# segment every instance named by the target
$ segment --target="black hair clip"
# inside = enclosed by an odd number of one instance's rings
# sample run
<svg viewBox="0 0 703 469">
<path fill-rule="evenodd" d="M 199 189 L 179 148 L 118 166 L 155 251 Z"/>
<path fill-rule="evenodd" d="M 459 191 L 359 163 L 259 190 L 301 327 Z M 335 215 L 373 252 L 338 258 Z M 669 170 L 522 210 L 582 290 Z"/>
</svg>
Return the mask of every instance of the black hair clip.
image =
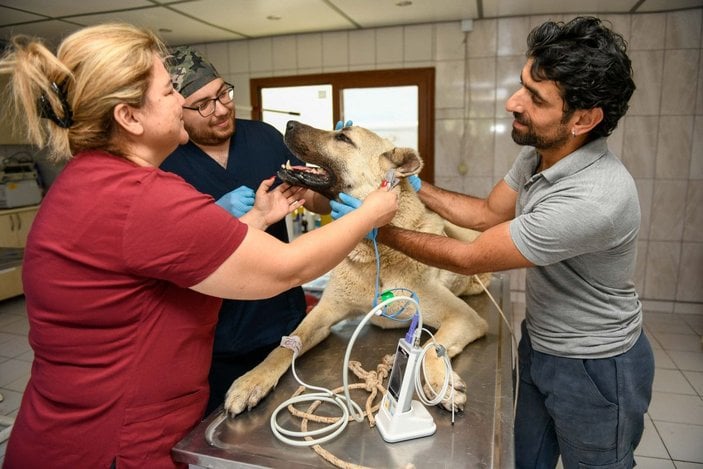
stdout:
<svg viewBox="0 0 703 469">
<path fill-rule="evenodd" d="M 58 97 L 62 107 L 63 114 L 63 118 L 59 118 L 54 111 L 49 100 L 43 92 L 39 97 L 38 104 L 40 117 L 50 119 L 60 127 L 63 128 L 69 128 L 73 123 L 73 115 L 67 99 L 65 90 L 54 82 L 51 82 L 51 89 Z"/>
</svg>

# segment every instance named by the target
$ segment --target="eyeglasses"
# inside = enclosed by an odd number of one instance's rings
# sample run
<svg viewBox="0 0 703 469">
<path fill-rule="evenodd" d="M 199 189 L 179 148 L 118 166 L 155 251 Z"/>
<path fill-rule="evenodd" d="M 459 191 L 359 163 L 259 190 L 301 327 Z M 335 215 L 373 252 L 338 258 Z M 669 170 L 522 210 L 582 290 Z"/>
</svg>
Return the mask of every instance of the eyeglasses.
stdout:
<svg viewBox="0 0 703 469">
<path fill-rule="evenodd" d="M 183 106 L 184 109 L 195 110 L 203 117 L 208 117 L 214 113 L 216 108 L 216 105 L 215 101 L 219 101 L 223 105 L 228 105 L 233 101 L 234 95 L 234 86 L 225 82 L 226 87 L 214 98 L 210 98 L 202 100 L 196 106 Z"/>
</svg>

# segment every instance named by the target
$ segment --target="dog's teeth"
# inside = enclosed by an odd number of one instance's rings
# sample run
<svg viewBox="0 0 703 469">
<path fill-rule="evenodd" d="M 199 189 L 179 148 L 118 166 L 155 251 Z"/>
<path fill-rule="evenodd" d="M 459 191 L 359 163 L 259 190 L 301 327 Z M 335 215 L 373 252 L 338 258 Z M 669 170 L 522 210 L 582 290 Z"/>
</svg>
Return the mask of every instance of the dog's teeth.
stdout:
<svg viewBox="0 0 703 469">
<path fill-rule="evenodd" d="M 292 169 L 292 167 L 290 163 L 290 160 L 288 159 L 285 164 L 285 169 Z"/>
</svg>

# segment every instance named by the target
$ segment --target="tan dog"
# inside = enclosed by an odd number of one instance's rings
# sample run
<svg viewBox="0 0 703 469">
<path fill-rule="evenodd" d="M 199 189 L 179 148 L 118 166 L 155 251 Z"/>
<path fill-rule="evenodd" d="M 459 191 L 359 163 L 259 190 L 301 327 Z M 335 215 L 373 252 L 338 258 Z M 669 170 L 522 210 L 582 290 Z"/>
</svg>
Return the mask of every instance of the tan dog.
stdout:
<svg viewBox="0 0 703 469">
<path fill-rule="evenodd" d="M 357 126 L 347 127 L 339 131 L 323 131 L 291 120 L 287 125 L 285 140 L 288 147 L 302 160 L 320 167 L 316 170 L 304 167 L 282 169 L 278 174 L 284 181 L 305 186 L 333 198 L 343 191 L 361 200 L 379 185 L 390 168 L 402 182 L 393 190 L 399 191 L 399 210 L 391 223 L 395 226 L 470 240 L 477 234 L 454 226 L 448 227 L 446 222 L 436 214 L 426 209 L 410 185 L 404 178 L 421 170 L 423 163 L 417 151 L 407 148 L 397 148 L 389 141 L 366 129 Z M 380 291 L 402 288 L 414 291 L 419 299 L 424 325 L 436 329 L 435 340 L 446 348 L 451 358 L 462 351 L 467 344 L 485 335 L 488 324 L 459 295 L 480 293 L 482 289 L 475 278 L 459 275 L 427 266 L 383 245 L 379 245 L 380 263 Z M 329 282 L 320 300 L 291 335 L 298 336 L 302 342 L 302 354 L 326 338 L 332 326 L 343 319 L 370 312 L 375 294 L 376 262 L 372 243 L 364 239 L 331 273 Z M 263 362 L 233 383 L 226 396 L 225 409 L 233 415 L 256 406 L 272 389 L 291 364 L 292 351 L 279 346 Z M 437 391 L 441 388 L 445 375 L 444 363 L 431 351 L 427 356 L 428 383 Z M 454 405 L 456 410 L 462 410 L 466 401 L 465 384 L 456 373 L 454 379 Z M 406 327 L 410 324 L 374 316 L 373 323 L 383 328 Z M 448 391 L 442 405 L 451 410 Z M 486 285 L 490 275 L 483 275 L 482 280 Z"/>
</svg>

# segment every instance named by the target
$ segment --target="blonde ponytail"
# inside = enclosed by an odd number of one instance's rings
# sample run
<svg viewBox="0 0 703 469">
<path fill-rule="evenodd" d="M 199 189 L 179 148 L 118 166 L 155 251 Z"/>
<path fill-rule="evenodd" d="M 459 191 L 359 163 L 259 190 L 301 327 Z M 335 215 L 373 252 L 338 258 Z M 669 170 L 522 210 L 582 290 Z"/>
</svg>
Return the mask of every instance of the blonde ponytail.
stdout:
<svg viewBox="0 0 703 469">
<path fill-rule="evenodd" d="M 54 89 L 55 83 L 64 83 L 72 78 L 71 73 L 40 40 L 26 36 L 17 36 L 12 39 L 10 49 L 0 62 L 0 73 L 9 73 L 10 100 L 15 117 L 12 121 L 19 135 L 22 127 L 29 142 L 42 148 L 49 141 L 51 148 L 63 149 L 65 153 L 69 148 L 67 129 L 61 129 L 54 123 L 42 118 L 38 104 L 42 99 L 48 108 L 54 111 L 56 115 L 62 117 L 60 100 Z"/>
<path fill-rule="evenodd" d="M 13 37 L 10 49 L 0 61 L 0 73 L 11 73 L 10 86 L 14 113 L 25 126 L 29 141 L 38 146 L 48 146 L 51 158 L 56 161 L 65 161 L 81 151 L 96 149 L 119 155 L 123 154 L 112 113 L 116 104 L 125 103 L 138 107 L 142 105 L 150 81 L 154 54 L 164 59 L 166 47 L 154 33 L 131 25 L 118 23 L 94 26 L 82 29 L 68 36 L 60 45 L 55 56 L 39 39 L 22 36 Z"/>
</svg>

